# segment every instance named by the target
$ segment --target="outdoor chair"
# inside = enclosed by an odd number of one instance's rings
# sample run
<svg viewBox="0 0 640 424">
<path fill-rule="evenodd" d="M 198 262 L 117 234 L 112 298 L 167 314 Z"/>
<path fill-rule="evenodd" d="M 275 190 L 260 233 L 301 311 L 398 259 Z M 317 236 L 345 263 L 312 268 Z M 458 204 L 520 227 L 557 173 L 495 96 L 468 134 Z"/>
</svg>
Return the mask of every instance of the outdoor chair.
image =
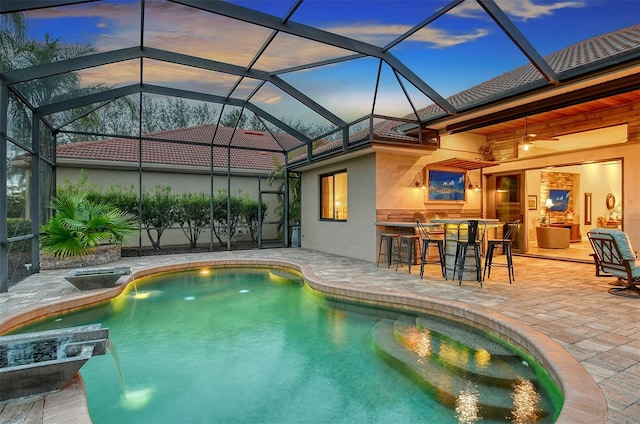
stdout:
<svg viewBox="0 0 640 424">
<path fill-rule="evenodd" d="M 512 223 L 506 224 L 506 228 L 503 232 L 502 238 L 488 239 L 487 244 L 487 253 L 483 273 L 483 281 L 486 275 L 490 278 L 490 276 L 492 266 L 506 267 L 508 271 L 509 281 L 510 285 L 515 280 L 512 251 L 512 237 L 520 224 L 520 220 L 517 220 Z M 493 260 L 496 247 L 501 247 L 506 257 L 506 263 L 494 263 Z"/>
<path fill-rule="evenodd" d="M 408 272 L 411 273 L 411 266 L 417 258 L 417 248 L 416 244 L 418 243 L 420 237 L 414 234 L 410 235 L 401 234 L 399 237 L 399 242 L 397 255 L 396 262 L 396 271 L 406 262 L 408 268 Z"/>
<path fill-rule="evenodd" d="M 417 227 L 420 235 L 421 243 L 421 252 L 420 275 L 421 280 L 424 273 L 424 265 L 430 263 L 439 263 L 440 265 L 442 275 L 446 278 L 445 262 L 444 239 L 436 238 L 432 238 L 429 230 L 421 220 L 417 219 L 416 220 Z M 438 260 L 428 260 L 428 250 L 431 245 L 435 245 L 438 250 Z"/>
<path fill-rule="evenodd" d="M 462 221 L 458 226 L 457 233 L 457 241 L 452 280 L 455 280 L 456 272 L 458 272 L 459 285 L 461 285 L 466 263 L 468 249 L 471 248 L 473 252 L 474 265 L 472 270 L 476 272 L 476 278 L 482 287 L 482 272 L 480 255 L 485 232 L 486 232 L 486 224 L 476 220 Z"/>
<path fill-rule="evenodd" d="M 394 248 L 394 244 L 396 245 L 396 249 L 399 250 L 399 235 L 394 233 L 385 233 L 381 234 L 379 243 L 377 260 L 376 262 L 376 266 L 379 266 L 380 259 L 382 256 L 386 257 L 387 269 L 391 266 L 393 256 Z"/>
<path fill-rule="evenodd" d="M 617 278 L 616 287 L 609 288 L 609 293 L 633 297 L 640 296 L 640 262 L 636 259 L 636 255 L 632 247 L 628 236 L 622 230 L 603 228 L 594 228 L 587 233 L 587 235 L 597 258 L 597 261 L 602 271 Z"/>
</svg>

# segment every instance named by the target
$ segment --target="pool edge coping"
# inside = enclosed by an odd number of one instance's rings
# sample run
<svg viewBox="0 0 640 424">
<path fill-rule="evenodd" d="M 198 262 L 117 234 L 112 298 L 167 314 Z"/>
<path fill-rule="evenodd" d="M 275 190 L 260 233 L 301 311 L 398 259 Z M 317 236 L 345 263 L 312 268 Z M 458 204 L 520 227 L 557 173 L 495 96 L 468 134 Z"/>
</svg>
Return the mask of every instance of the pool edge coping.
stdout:
<svg viewBox="0 0 640 424">
<path fill-rule="evenodd" d="M 299 272 L 308 286 L 327 296 L 343 300 L 353 300 L 370 304 L 417 312 L 429 313 L 463 322 L 488 331 L 497 333 L 531 356 L 543 366 L 562 390 L 565 399 L 555 423 L 606 423 L 608 414 L 607 404 L 603 392 L 587 370 L 559 344 L 543 333 L 528 325 L 488 308 L 457 301 L 444 300 L 419 294 L 385 290 L 369 290 L 341 285 L 325 281 L 314 273 L 311 266 L 293 261 L 261 259 L 225 259 L 221 260 L 204 260 L 146 267 L 133 272 L 125 281 L 109 289 L 101 289 L 67 299 L 52 302 L 18 311 L 0 323 L 0 334 L 37 319 L 47 316 L 107 301 L 119 295 L 136 279 L 156 273 L 207 266 L 222 267 L 244 266 L 279 267 Z M 82 400 L 86 406 L 86 393 L 82 391 Z M 47 416 L 46 403 L 43 417 Z M 91 422 L 87 411 L 87 422 Z"/>
</svg>

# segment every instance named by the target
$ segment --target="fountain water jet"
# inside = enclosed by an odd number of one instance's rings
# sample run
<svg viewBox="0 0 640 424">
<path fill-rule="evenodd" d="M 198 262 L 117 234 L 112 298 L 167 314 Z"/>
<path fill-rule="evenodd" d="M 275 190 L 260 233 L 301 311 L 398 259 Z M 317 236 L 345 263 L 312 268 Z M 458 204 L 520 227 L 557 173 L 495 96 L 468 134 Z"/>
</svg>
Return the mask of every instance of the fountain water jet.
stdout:
<svg viewBox="0 0 640 424">
<path fill-rule="evenodd" d="M 124 397 L 127 398 L 127 391 L 124 376 L 122 372 L 120 360 L 115 344 L 112 340 L 110 340 L 107 346 L 107 350 L 110 354 L 115 363 L 116 369 L 122 388 Z"/>
</svg>

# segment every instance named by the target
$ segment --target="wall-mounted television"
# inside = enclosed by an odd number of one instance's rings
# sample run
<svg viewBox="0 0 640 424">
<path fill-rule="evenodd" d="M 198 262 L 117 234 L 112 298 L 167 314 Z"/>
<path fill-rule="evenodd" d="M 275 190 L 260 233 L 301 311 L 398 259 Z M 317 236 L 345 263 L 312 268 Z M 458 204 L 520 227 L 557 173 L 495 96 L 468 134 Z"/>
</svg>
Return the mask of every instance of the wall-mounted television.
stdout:
<svg viewBox="0 0 640 424">
<path fill-rule="evenodd" d="M 427 186 L 426 201 L 431 202 L 465 202 L 466 188 L 466 173 L 462 171 L 427 169 L 426 174 Z"/>
<path fill-rule="evenodd" d="M 553 206 L 548 209 L 554 211 L 567 211 L 568 209 L 571 192 L 570 190 L 551 189 L 549 192 L 549 198 L 553 201 Z"/>
</svg>

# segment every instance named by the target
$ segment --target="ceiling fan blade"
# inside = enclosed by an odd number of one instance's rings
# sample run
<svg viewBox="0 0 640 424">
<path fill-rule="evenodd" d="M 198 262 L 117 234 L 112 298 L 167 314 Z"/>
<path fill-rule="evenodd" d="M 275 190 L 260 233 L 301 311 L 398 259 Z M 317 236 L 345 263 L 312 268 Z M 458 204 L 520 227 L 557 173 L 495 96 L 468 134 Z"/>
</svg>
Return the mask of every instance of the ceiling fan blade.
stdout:
<svg viewBox="0 0 640 424">
<path fill-rule="evenodd" d="M 525 117 L 525 121 L 524 136 L 522 137 L 522 141 L 526 143 L 529 143 L 535 141 L 559 141 L 559 139 L 558 138 L 537 136 L 537 134 L 528 132 L 528 122 L 527 117 Z"/>
<path fill-rule="evenodd" d="M 527 142 L 542 141 L 559 141 L 559 139 L 558 138 L 537 136 L 536 134 L 527 134 L 523 137 L 523 141 Z"/>
</svg>

